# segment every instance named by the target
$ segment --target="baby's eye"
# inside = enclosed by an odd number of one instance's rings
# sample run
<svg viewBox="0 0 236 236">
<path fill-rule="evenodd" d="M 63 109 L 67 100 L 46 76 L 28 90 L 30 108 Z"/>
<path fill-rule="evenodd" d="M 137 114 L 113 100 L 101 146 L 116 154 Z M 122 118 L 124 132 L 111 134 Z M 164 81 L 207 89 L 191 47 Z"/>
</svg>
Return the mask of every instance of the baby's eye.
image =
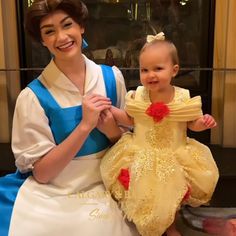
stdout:
<svg viewBox="0 0 236 236">
<path fill-rule="evenodd" d="M 142 68 L 139 70 L 143 73 L 147 72 L 148 70 L 144 68 Z"/>
<path fill-rule="evenodd" d="M 158 71 L 163 70 L 163 67 L 156 67 L 155 70 Z"/>
</svg>

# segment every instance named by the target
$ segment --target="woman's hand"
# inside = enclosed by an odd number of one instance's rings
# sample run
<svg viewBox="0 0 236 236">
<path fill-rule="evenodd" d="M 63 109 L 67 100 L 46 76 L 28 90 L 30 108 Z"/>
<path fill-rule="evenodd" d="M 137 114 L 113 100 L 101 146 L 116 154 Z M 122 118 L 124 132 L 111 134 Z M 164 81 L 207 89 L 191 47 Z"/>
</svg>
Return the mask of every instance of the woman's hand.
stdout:
<svg viewBox="0 0 236 236">
<path fill-rule="evenodd" d="M 94 94 L 90 94 L 92 95 L 85 96 L 82 101 L 82 119 L 81 123 L 86 126 L 90 128 L 91 130 L 97 126 L 98 120 L 101 112 L 111 107 L 111 102 L 109 98 L 100 95 Z"/>
<path fill-rule="evenodd" d="M 84 143 L 92 129 L 96 127 L 100 114 L 103 110 L 111 108 L 111 103 L 109 98 L 106 98 L 100 95 L 93 94 L 85 97 L 82 102 L 82 120 L 69 136 L 63 141 L 37 161 L 35 162 L 33 171 L 33 175 L 36 180 L 40 183 L 48 183 L 59 174 L 72 159 L 73 159 Z"/>
<path fill-rule="evenodd" d="M 97 128 L 109 138 L 111 142 L 113 142 L 117 141 L 120 137 L 122 132 L 120 128 L 118 126 L 114 118 L 112 113 L 111 113 L 110 109 L 103 110 L 100 114 L 97 125 Z"/>
</svg>

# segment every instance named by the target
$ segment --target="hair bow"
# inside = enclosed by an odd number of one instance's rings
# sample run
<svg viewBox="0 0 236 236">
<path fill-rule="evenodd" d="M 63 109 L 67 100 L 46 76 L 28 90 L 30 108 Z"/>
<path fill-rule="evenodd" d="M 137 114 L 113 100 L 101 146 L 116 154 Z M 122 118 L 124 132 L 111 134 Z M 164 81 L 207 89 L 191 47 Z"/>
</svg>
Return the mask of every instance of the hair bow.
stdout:
<svg viewBox="0 0 236 236">
<path fill-rule="evenodd" d="M 163 32 L 161 32 L 155 35 L 148 35 L 146 39 L 147 43 L 149 43 L 153 41 L 154 40 L 165 40 L 165 36 Z"/>
<path fill-rule="evenodd" d="M 44 0 L 47 10 L 49 11 L 49 8 L 47 0 Z"/>
</svg>

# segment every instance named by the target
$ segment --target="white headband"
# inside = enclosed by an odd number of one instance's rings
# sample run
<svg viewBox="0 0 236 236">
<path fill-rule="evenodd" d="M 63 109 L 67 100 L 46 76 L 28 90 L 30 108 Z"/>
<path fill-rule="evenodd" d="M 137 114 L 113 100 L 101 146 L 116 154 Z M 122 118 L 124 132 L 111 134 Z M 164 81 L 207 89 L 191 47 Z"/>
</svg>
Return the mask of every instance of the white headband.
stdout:
<svg viewBox="0 0 236 236">
<path fill-rule="evenodd" d="M 165 36 L 163 32 L 161 32 L 155 35 L 148 35 L 146 39 L 146 42 L 149 43 L 153 41 L 154 40 L 165 40 Z"/>
</svg>

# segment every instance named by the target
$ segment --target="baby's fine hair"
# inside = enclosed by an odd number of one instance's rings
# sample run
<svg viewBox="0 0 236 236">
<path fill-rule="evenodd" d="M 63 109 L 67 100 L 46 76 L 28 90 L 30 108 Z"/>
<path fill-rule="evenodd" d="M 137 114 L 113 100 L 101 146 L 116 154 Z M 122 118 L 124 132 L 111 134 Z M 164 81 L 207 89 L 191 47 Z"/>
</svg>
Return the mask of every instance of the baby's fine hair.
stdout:
<svg viewBox="0 0 236 236">
<path fill-rule="evenodd" d="M 150 47 L 156 45 L 154 46 L 158 45 L 157 46 L 159 45 L 161 46 L 163 45 L 168 47 L 169 49 L 173 64 L 174 65 L 179 65 L 179 58 L 177 49 L 174 44 L 170 41 L 165 39 L 163 40 L 159 39 L 155 39 L 150 42 L 146 42 L 142 48 L 141 48 L 139 56 L 140 55 L 146 50 L 144 49 L 146 49 Z"/>
<path fill-rule="evenodd" d="M 28 7 L 25 18 L 25 28 L 28 34 L 35 40 L 39 42 L 43 41 L 42 40 L 41 38 L 40 25 L 42 18 L 52 13 L 57 10 L 61 10 L 68 14 L 72 19 L 82 27 L 84 27 L 88 17 L 88 10 L 86 6 L 82 1 L 78 0 L 35 0 L 30 7 Z"/>
</svg>

